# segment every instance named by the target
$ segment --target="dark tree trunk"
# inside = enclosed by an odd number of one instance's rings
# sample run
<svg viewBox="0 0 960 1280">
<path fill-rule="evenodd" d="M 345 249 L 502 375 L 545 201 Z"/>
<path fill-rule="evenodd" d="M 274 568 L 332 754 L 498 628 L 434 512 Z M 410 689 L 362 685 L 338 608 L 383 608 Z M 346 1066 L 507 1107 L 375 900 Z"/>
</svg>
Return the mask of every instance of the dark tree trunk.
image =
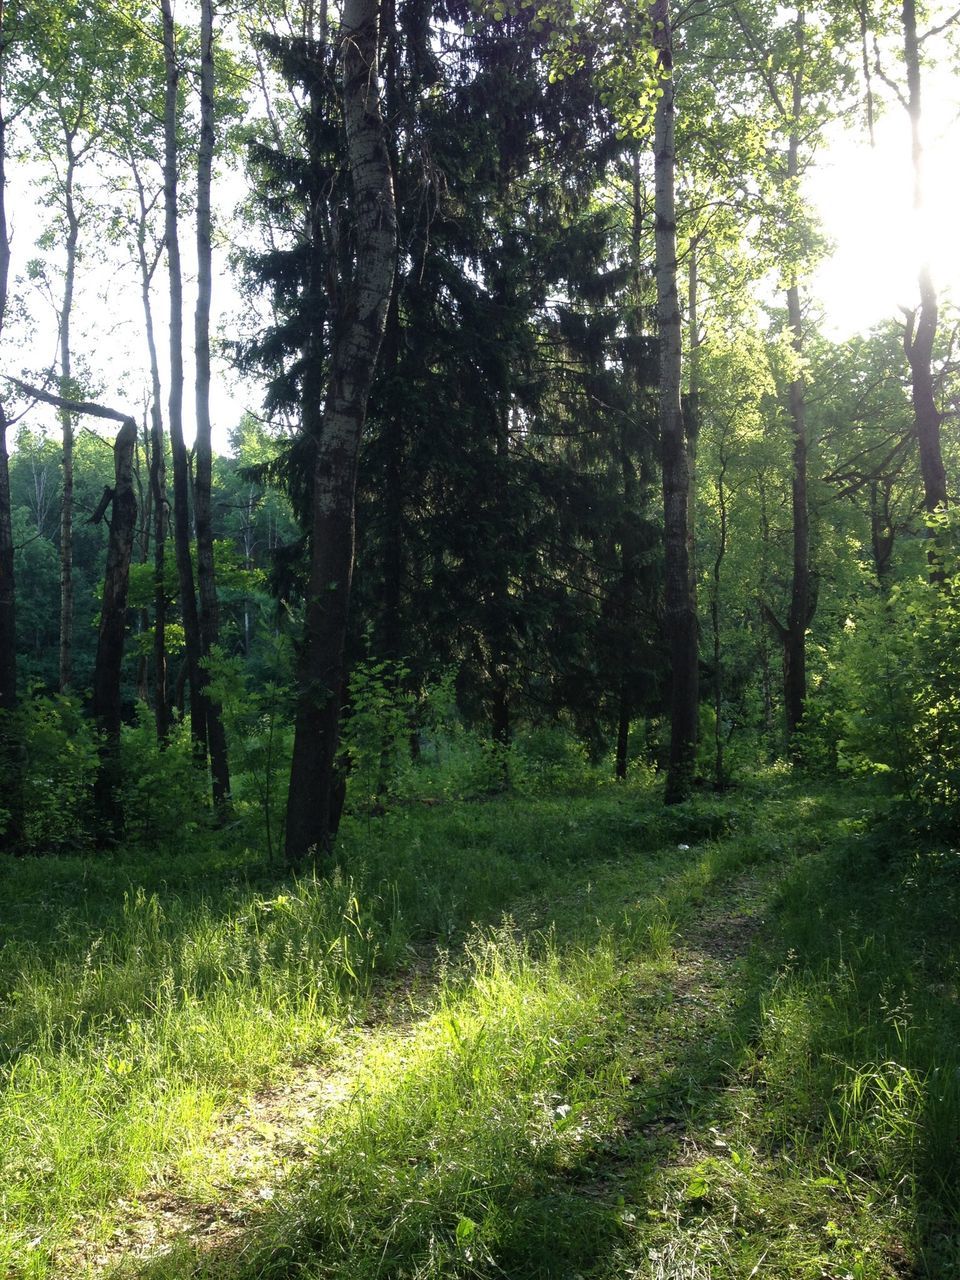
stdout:
<svg viewBox="0 0 960 1280">
<path fill-rule="evenodd" d="M 711 622 L 713 637 L 713 669 L 715 728 L 714 754 L 715 758 L 714 778 L 716 789 L 721 790 L 727 783 L 724 755 L 724 737 L 722 727 L 723 689 L 723 673 L 721 631 L 720 590 L 722 568 L 727 546 L 727 526 L 726 473 L 728 461 L 725 437 L 721 440 L 720 455 L 720 466 L 716 483 L 718 512 L 720 523 L 718 547 L 713 567 L 713 588 L 711 600 Z"/>
<path fill-rule="evenodd" d="M 886 479 L 870 481 L 870 502 L 871 542 L 878 585 L 885 594 L 889 589 L 889 581 L 893 548 L 895 540 L 895 531 L 890 510 L 891 482 Z"/>
<path fill-rule="evenodd" d="M 299 673 L 295 737 L 287 811 L 285 850 L 288 862 L 298 866 L 310 853 L 330 850 L 333 784 L 339 725 L 343 658 L 354 556 L 354 517 L 357 459 L 367 402 L 383 331 L 395 271 L 396 229 L 393 185 L 379 105 L 377 68 L 378 6 L 375 0 L 345 0 L 340 34 L 344 117 L 353 194 L 353 215 L 357 247 L 352 279 L 345 284 L 334 333 L 329 386 L 317 446 L 314 478 L 311 569 Z"/>
<path fill-rule="evenodd" d="M 11 379 L 29 395 L 73 416 L 88 415 L 121 423 L 114 446 L 115 475 L 113 488 L 106 489 L 91 522 L 96 523 L 103 519 L 108 508 L 112 509 L 98 641 L 94 672 L 92 710 L 102 736 L 101 763 L 95 788 L 95 796 L 102 838 L 111 839 L 122 833 L 122 817 L 117 806 L 118 754 L 121 725 L 121 678 L 130 565 L 132 557 L 137 523 L 137 502 L 134 486 L 134 457 L 137 441 L 137 427 L 134 418 L 92 402 L 64 398 Z"/>
<path fill-rule="evenodd" d="M 789 386 L 789 413 L 793 436 L 792 501 L 793 555 L 791 593 L 786 625 L 782 632 L 785 717 L 788 748 L 793 743 L 804 716 L 807 689 L 806 672 L 806 634 L 816 606 L 811 591 L 809 506 L 807 477 L 808 443 L 806 416 L 806 389 L 802 369 L 804 342 L 802 309 L 798 282 L 794 277 L 787 290 L 787 306 L 792 348 L 796 358 L 797 371 Z M 805 68 L 805 10 L 800 7 L 795 22 L 797 65 L 793 73 L 791 110 L 787 160 L 787 182 L 793 186 L 800 178 L 800 126 L 802 117 Z"/>
<path fill-rule="evenodd" d="M 177 106 L 179 71 L 171 0 L 161 0 L 166 81 L 164 112 L 164 203 L 170 303 L 170 358 L 169 419 L 174 494 L 173 517 L 174 541 L 190 694 L 191 733 L 198 758 L 205 762 L 207 750 L 206 716 L 200 681 L 201 639 L 190 547 L 189 468 L 183 433 L 183 300 L 177 198 Z"/>
<path fill-rule="evenodd" d="M 149 426 L 145 417 L 138 442 L 142 447 L 142 456 L 139 448 L 135 451 L 134 468 L 136 480 L 136 496 L 140 516 L 138 524 L 138 560 L 140 565 L 146 565 L 149 561 L 153 512 L 153 495 L 149 477 L 152 466 L 151 435 Z M 149 662 L 146 650 L 141 647 L 138 657 L 136 683 L 138 700 L 149 706 Z M 141 635 L 148 631 L 150 624 L 149 609 L 145 606 L 139 610 L 138 629 Z M 144 471 L 146 475 L 146 484 L 144 484 Z"/>
<path fill-rule="evenodd" d="M 403 612 L 404 512 L 404 437 L 402 416 L 399 411 L 391 407 L 388 411 L 385 425 L 386 463 L 383 499 L 385 525 L 382 636 L 383 655 L 397 663 L 405 656 Z M 396 280 L 387 317 L 381 360 L 384 384 L 389 396 L 389 379 L 396 371 L 400 340 L 400 323 Z"/>
<path fill-rule="evenodd" d="M 123 811 L 117 794 L 119 783 L 119 751 L 121 724 L 121 679 L 130 566 L 137 520 L 137 502 L 133 484 L 133 459 L 138 430 L 132 418 L 123 421 L 115 443 L 115 481 L 110 503 L 109 539 L 93 686 L 93 713 L 102 736 L 100 767 L 95 787 L 95 798 L 101 841 L 119 839 L 123 830 Z"/>
<path fill-rule="evenodd" d="M 790 384 L 789 393 L 790 416 L 794 439 L 792 485 L 793 561 L 791 594 L 786 627 L 783 632 L 784 658 L 784 694 L 788 742 L 794 738 L 803 718 L 806 696 L 806 632 L 812 617 L 810 581 L 809 516 L 807 485 L 807 443 L 805 390 L 802 376 L 798 375 Z M 803 347 L 802 318 L 798 287 L 794 284 L 788 291 L 788 311 L 794 350 L 800 359 Z"/>
<path fill-rule="evenodd" d="M 210 321 L 212 278 L 212 235 L 211 186 L 214 143 L 214 65 L 212 0 L 201 0 L 201 44 L 200 89 L 201 112 L 198 166 L 197 229 L 198 284 L 195 329 L 196 381 L 195 512 L 197 548 L 197 574 L 200 600 L 199 619 L 202 658 L 209 659 L 219 641 L 219 615 L 215 576 L 211 501 L 212 485 L 212 452 L 210 406 Z M 209 696 L 210 674 L 203 665 L 199 671 L 200 689 L 204 704 L 215 810 L 222 815 L 228 806 L 230 787 L 227 747 L 221 706 Z"/>
<path fill-rule="evenodd" d="M 152 310 L 151 285 L 159 255 L 149 262 L 146 245 L 147 224 L 149 211 L 145 190 L 135 160 L 132 156 L 130 163 L 139 198 L 138 251 L 141 282 L 141 297 L 151 376 L 150 439 L 149 483 L 154 525 L 154 699 L 155 721 L 158 740 L 163 743 L 169 734 L 170 712 L 167 684 L 165 563 L 167 522 L 166 466 L 162 406 L 162 389 Z"/>
<path fill-rule="evenodd" d="M 14 715 L 17 705 L 16 616 L 14 575 L 14 555 L 7 433 L 8 423 L 4 405 L 0 400 L 0 767 L 4 780 L 4 803 L 9 815 L 3 835 L 3 848 L 14 848 L 19 843 L 22 827 L 22 768 L 18 725 Z M 0 336 L 5 322 L 10 262 L 10 242 L 6 210 L 6 118 L 3 102 L 5 59 L 8 39 L 0 9 Z"/>
<path fill-rule="evenodd" d="M 655 174 L 655 232 L 658 329 L 660 350 L 659 409 L 665 526 L 665 632 L 671 659 L 671 743 L 665 798 L 668 804 L 681 801 L 689 795 L 693 781 L 698 725 L 698 632 L 690 551 L 692 534 L 690 526 L 690 466 L 681 397 L 682 318 L 678 299 L 675 198 L 675 116 L 671 34 L 668 0 L 656 0 L 649 8 L 661 79 L 655 117 L 654 148 Z"/>
<path fill-rule="evenodd" d="M 615 775 L 618 780 L 623 781 L 627 778 L 628 764 L 629 731 L 631 720 L 630 707 L 625 683 L 621 688 L 619 698 Z"/>
<path fill-rule="evenodd" d="M 74 425 L 72 415 L 64 409 L 60 414 L 62 429 L 62 479 L 60 537 L 60 608 L 59 685 L 61 692 L 68 691 L 72 684 L 72 644 L 74 605 L 72 547 L 74 472 Z M 64 182 L 64 197 L 67 220 L 66 265 L 60 322 L 60 395 L 65 398 L 73 395 L 72 372 L 71 331 L 79 227 L 74 198 L 76 159 L 74 152 L 75 136 L 65 124 L 66 168 Z"/>
<path fill-rule="evenodd" d="M 12 712 L 17 705 L 15 600 L 14 579 L 14 551 L 12 529 L 6 413 L 0 403 L 0 712 Z M 0 237 L 3 233 L 2 216 L 0 212 Z"/>
<path fill-rule="evenodd" d="M 924 489 L 924 506 L 931 513 L 947 505 L 946 475 L 942 455 L 940 433 L 942 418 L 936 404 L 932 362 L 938 319 L 938 303 L 929 263 L 923 260 L 918 277 L 920 304 L 919 311 L 910 316 L 904 336 L 905 351 L 910 365 L 913 408 Z M 902 11 L 904 58 L 908 86 L 907 110 L 910 121 L 914 186 L 913 205 L 915 212 L 920 213 L 924 208 L 920 41 L 918 37 L 915 0 L 904 0 Z M 942 568 L 936 555 L 931 556 L 931 577 L 942 580 Z"/>
</svg>

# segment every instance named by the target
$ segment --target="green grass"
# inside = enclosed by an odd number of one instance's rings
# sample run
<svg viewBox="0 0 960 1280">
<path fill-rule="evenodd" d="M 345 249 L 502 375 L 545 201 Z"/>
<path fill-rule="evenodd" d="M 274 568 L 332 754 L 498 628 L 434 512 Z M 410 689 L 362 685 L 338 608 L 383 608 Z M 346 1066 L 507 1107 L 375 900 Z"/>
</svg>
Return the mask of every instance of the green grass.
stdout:
<svg viewBox="0 0 960 1280">
<path fill-rule="evenodd" d="M 400 813 L 382 821 L 353 824 L 344 834 L 342 860 L 352 870 L 323 879 L 277 880 L 249 857 L 200 848 L 175 857 L 10 861 L 2 864 L 3 947 L 0 953 L 0 1043 L 6 1086 L 0 1110 L 0 1179 L 3 1189 L 0 1265 L 42 1277 L 80 1215 L 109 1214 L 118 1195 L 135 1193 L 204 1140 L 224 1103 L 296 1061 L 334 1056 L 342 1026 L 363 1016 L 375 973 L 400 967 L 413 941 L 455 942 L 474 921 L 494 920 L 503 907 L 579 868 L 658 844 L 680 817 L 663 818 L 653 797 L 634 792 L 600 799 L 594 804 L 509 799 L 452 809 Z"/>
<path fill-rule="evenodd" d="M 203 1171 L 222 1109 L 265 1081 L 295 1077 L 297 1061 L 327 1062 L 350 1073 L 346 1101 L 318 1113 L 285 1180 L 216 1248 L 185 1242 L 138 1271 L 158 1277 L 557 1277 L 851 1277 L 958 1276 L 958 859 L 851 819 L 851 794 L 774 781 L 718 800 L 708 796 L 665 812 L 649 785 L 557 800 L 523 797 L 400 811 L 354 822 L 344 834 L 341 869 L 328 880 L 285 881 L 237 850 L 200 849 L 175 857 L 4 863 L 0 981 L 5 1093 L 0 1106 L 1 1262 L 12 1277 L 83 1273 L 66 1248 L 73 1234 L 105 1237 L 124 1214 L 117 1201 L 161 1183 L 201 1200 L 217 1193 Z M 737 939 L 744 895 L 767 922 L 748 954 Z M 396 1026 L 351 1030 L 374 1015 L 401 1014 L 404 989 L 413 1002 Z M 416 949 L 418 975 L 431 946 L 439 958 L 417 988 L 404 975 Z M 358 1066 L 342 1058 L 359 1034 L 366 1053 Z"/>
</svg>

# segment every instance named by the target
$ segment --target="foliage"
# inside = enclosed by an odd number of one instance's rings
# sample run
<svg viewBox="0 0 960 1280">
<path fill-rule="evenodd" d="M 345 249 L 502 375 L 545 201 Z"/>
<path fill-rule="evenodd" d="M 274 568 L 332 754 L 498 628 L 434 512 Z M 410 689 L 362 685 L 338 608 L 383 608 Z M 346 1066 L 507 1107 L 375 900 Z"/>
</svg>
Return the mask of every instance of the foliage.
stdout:
<svg viewBox="0 0 960 1280">
<path fill-rule="evenodd" d="M 138 703 L 134 722 L 123 726 L 120 745 L 121 803 L 123 812 L 126 839 L 145 849 L 170 849 L 194 837 L 206 821 L 203 778 L 197 769 L 187 725 L 179 721 L 175 723 L 166 742 L 158 743 L 153 715 L 145 704 Z"/>
<path fill-rule="evenodd" d="M 341 740 L 345 767 L 348 773 L 351 808 L 360 813 L 398 795 L 411 768 L 410 737 L 415 730 L 411 718 L 413 700 L 405 687 L 409 671 L 402 663 L 383 661 L 367 661 L 355 664 L 351 673 L 348 694 L 348 714 Z"/>
<path fill-rule="evenodd" d="M 77 701 L 67 696 L 35 694 L 18 708 L 19 738 L 24 759 L 23 782 L 23 804 L 24 846 L 26 851 L 42 853 L 77 853 L 87 848 L 91 840 L 92 790 L 97 764 L 97 744 L 93 727 L 85 717 Z"/>
<path fill-rule="evenodd" d="M 933 582 L 928 576 L 907 578 L 865 600 L 848 619 L 830 656 L 828 668 L 804 729 L 807 758 L 813 767 L 884 775 L 896 791 L 938 824 L 953 828 L 960 794 L 960 687 L 956 665 L 951 656 L 960 640 L 960 609 L 956 600 L 960 579 L 955 548 L 957 521 L 951 513 L 932 519 L 935 536 L 926 543 L 944 566 L 944 582 Z"/>
<path fill-rule="evenodd" d="M 282 847 L 285 789 L 292 749 L 290 647 L 285 635 L 276 634 L 263 645 L 263 658 L 271 675 L 263 684 L 253 681 L 250 666 L 240 655 L 229 656 L 218 647 L 206 661 L 212 694 L 219 702 L 232 749 L 232 799 L 248 830 L 257 833 L 255 840 L 259 843 L 261 835 L 268 862 L 272 864 L 276 852 Z"/>
</svg>

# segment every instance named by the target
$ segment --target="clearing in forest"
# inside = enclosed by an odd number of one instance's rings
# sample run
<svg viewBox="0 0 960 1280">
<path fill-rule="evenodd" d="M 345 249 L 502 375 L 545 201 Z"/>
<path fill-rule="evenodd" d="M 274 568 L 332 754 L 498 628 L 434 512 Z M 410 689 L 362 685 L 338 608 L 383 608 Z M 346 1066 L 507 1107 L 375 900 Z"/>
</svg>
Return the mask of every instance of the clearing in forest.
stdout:
<svg viewBox="0 0 960 1280">
<path fill-rule="evenodd" d="M 61 929 L 65 950 L 45 966 L 38 919 L 15 940 L 22 995 L 7 1006 L 7 1027 L 37 1037 L 13 1062 L 0 1118 L 6 1151 L 4 1264 L 10 1277 L 58 1275 L 412 1277 L 882 1277 L 956 1274 L 957 1011 L 945 976 L 956 957 L 956 867 L 946 854 L 897 860 L 834 793 L 768 788 L 760 795 L 697 801 L 664 814 L 650 797 L 620 793 L 559 802 L 505 801 L 397 817 L 365 830 L 355 878 L 256 886 L 229 876 L 221 897 L 192 898 L 188 876 L 176 890 L 130 889 L 112 918 L 104 896 Z M 412 846 L 419 851 L 416 885 L 396 875 Z"/>
</svg>

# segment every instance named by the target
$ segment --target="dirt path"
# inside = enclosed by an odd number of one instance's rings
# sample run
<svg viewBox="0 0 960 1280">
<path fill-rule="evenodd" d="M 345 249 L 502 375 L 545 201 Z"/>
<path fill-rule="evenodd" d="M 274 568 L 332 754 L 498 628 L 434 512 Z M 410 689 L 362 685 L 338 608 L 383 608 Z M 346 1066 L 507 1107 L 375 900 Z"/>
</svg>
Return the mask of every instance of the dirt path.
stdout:
<svg viewBox="0 0 960 1280">
<path fill-rule="evenodd" d="M 357 1097 L 364 1065 L 387 1047 L 394 1051 L 429 1017 L 432 1002 L 421 993 L 413 1010 L 403 980 L 382 994 L 376 1023 L 349 1030 L 340 1053 L 331 1062 L 296 1064 L 281 1082 L 250 1095 L 223 1113 L 212 1137 L 188 1158 L 187 1167 L 196 1173 L 187 1182 L 168 1175 L 153 1191 L 116 1203 L 115 1225 L 104 1238 L 102 1221 L 81 1226 L 59 1269 L 61 1276 L 106 1276 L 122 1264 L 126 1273 L 147 1265 L 175 1247 L 220 1250 L 247 1230 L 294 1166 L 312 1155 L 321 1116 Z M 647 1006 L 651 1026 L 660 1026 L 681 1054 L 706 1022 L 715 1020 L 729 997 L 731 973 L 747 951 L 760 925 L 771 893 L 772 876 L 752 870 L 719 887 L 719 893 L 691 914 L 675 937 L 672 960 L 653 991 L 638 990 L 639 1007 Z M 692 1142 L 680 1134 L 677 1118 L 667 1115 L 648 1121 L 643 1130 L 645 1139 Z M 411 972 L 418 992 L 432 992 L 433 977 L 429 960 L 423 956 Z M 608 1192 L 618 1176 L 615 1159 L 600 1177 Z M 653 1015 L 660 1006 L 672 1009 L 668 1022 Z M 661 1041 L 654 1056 L 662 1068 L 665 1045 Z M 637 1062 L 642 1072 L 645 1046 L 640 1039 Z"/>
</svg>

